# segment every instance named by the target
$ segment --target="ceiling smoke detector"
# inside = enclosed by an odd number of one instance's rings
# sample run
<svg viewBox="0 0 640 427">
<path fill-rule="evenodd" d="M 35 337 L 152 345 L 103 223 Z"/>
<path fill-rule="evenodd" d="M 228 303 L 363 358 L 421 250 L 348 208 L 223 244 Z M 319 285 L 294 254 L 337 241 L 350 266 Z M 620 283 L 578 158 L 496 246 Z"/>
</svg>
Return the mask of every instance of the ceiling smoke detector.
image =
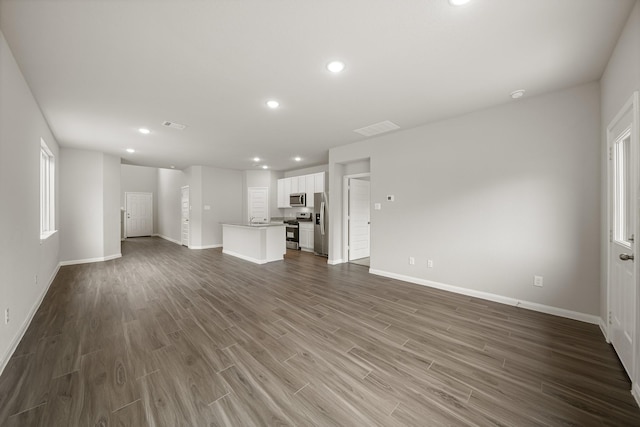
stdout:
<svg viewBox="0 0 640 427">
<path fill-rule="evenodd" d="M 164 121 L 162 124 L 163 126 L 178 130 L 184 130 L 187 126 L 183 124 L 176 123 L 168 121 Z"/>
<path fill-rule="evenodd" d="M 367 137 L 376 135 L 392 131 L 401 128 L 398 125 L 390 121 L 387 120 L 377 123 L 358 129 L 353 131 Z"/>
</svg>

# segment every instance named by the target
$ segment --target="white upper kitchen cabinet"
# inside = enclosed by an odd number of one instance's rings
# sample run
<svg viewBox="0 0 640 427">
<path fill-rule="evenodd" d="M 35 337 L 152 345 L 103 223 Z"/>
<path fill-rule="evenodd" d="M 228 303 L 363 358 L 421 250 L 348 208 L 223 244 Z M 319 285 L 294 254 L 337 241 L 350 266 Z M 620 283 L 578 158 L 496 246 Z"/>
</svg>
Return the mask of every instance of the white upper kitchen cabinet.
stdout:
<svg viewBox="0 0 640 427">
<path fill-rule="evenodd" d="M 277 188 L 277 192 L 278 208 L 290 208 L 289 199 L 290 194 L 297 193 L 306 193 L 306 207 L 314 207 L 314 193 L 325 191 L 325 172 L 318 173 L 280 179 L 278 179 Z"/>
<path fill-rule="evenodd" d="M 307 202 L 307 207 L 314 207 L 315 180 L 315 175 L 313 174 L 309 174 L 311 175 L 306 175 L 304 176 L 305 182 L 305 186 Z"/>
<path fill-rule="evenodd" d="M 289 196 L 291 192 L 291 182 L 289 178 L 282 179 L 278 179 L 277 186 L 277 202 L 278 208 L 290 208 L 289 201 Z"/>
<path fill-rule="evenodd" d="M 277 184 L 277 207 L 280 208 L 287 208 L 288 206 L 289 199 L 287 194 L 285 194 L 285 180 L 283 179 L 278 179 Z"/>
<path fill-rule="evenodd" d="M 291 188 L 291 181 L 289 178 L 285 178 L 284 181 L 284 185 L 285 203 L 285 207 L 290 207 L 290 203 L 289 196 L 292 193 Z"/>
<path fill-rule="evenodd" d="M 314 174 L 314 181 L 315 183 L 314 188 L 314 192 L 324 192 L 325 190 L 325 172 L 321 172 L 319 173 Z"/>
</svg>

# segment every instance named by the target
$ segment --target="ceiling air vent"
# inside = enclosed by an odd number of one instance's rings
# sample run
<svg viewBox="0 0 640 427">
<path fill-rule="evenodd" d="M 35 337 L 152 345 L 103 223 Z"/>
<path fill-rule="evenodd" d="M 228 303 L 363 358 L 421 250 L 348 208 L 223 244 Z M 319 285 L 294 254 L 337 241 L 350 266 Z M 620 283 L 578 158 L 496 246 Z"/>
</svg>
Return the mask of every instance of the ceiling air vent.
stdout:
<svg viewBox="0 0 640 427">
<path fill-rule="evenodd" d="M 187 126 L 183 124 L 176 123 L 168 121 L 164 121 L 162 124 L 164 126 L 179 130 L 184 130 Z"/>
<path fill-rule="evenodd" d="M 390 121 L 386 120 L 381 122 L 358 129 L 354 130 L 355 132 L 368 137 L 392 131 L 401 128 L 394 123 Z"/>
</svg>

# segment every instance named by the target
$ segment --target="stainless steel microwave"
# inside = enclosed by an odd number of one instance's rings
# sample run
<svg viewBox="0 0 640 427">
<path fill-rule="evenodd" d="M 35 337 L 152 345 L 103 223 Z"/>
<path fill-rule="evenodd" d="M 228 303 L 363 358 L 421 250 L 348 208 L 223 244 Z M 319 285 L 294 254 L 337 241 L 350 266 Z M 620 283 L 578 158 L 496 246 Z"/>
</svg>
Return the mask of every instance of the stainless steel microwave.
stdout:
<svg viewBox="0 0 640 427">
<path fill-rule="evenodd" d="M 304 193 L 291 193 L 289 199 L 289 205 L 292 207 L 306 207 L 306 194 Z"/>
</svg>

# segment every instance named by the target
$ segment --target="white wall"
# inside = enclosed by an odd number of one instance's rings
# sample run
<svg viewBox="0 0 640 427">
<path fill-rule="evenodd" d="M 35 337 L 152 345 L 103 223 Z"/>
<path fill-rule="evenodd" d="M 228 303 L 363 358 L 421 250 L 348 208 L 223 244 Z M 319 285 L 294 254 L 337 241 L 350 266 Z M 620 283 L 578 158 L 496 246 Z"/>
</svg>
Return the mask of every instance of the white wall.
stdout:
<svg viewBox="0 0 640 427">
<path fill-rule="evenodd" d="M 120 171 L 119 158 L 94 151 L 62 148 L 60 158 L 60 206 L 60 225 L 61 237 L 60 260 L 64 263 L 95 261 L 113 258 L 120 256 Z"/>
<path fill-rule="evenodd" d="M 606 283 L 607 277 L 607 247 L 608 237 L 606 184 L 607 186 L 606 167 L 607 149 L 606 128 L 634 91 L 640 90 L 640 1 L 637 1 L 606 68 L 601 80 L 601 93 L 602 147 L 601 155 L 602 163 L 602 229 L 601 239 L 603 243 L 601 255 L 602 272 L 601 277 L 600 312 L 602 317 L 606 319 L 607 307 Z M 633 379 L 635 397 L 640 400 L 640 315 L 636 323 L 636 333 L 634 338 L 636 345 L 636 361 L 635 374 Z M 638 293 L 637 306 L 640 310 L 640 289 Z"/>
<path fill-rule="evenodd" d="M 161 168 L 157 170 L 157 191 L 158 195 L 157 199 L 158 213 L 157 218 L 158 234 L 164 238 L 179 243 L 181 242 L 181 189 L 186 183 L 186 178 L 184 173 L 179 170 L 163 169 Z"/>
<path fill-rule="evenodd" d="M 190 248 L 199 249 L 222 246 L 222 239 L 221 222 L 241 222 L 243 205 L 242 199 L 244 195 L 243 188 L 243 172 L 239 171 L 202 166 L 191 166 L 184 170 L 185 183 L 190 186 Z M 210 210 L 204 210 L 205 205 L 209 206 Z"/>
<path fill-rule="evenodd" d="M 63 236 L 61 240 L 61 260 L 66 261 L 90 259 L 103 257 L 104 244 L 103 223 L 103 194 L 102 190 L 103 178 L 102 170 L 103 166 L 103 154 L 99 152 L 62 148 L 60 165 L 61 171 L 61 216 L 60 229 Z"/>
<path fill-rule="evenodd" d="M 121 257 L 121 239 L 120 235 L 121 231 L 120 189 L 121 185 L 121 180 L 120 158 L 109 155 L 104 155 L 103 162 L 103 220 L 104 234 L 103 238 L 104 244 L 104 258 Z"/>
<path fill-rule="evenodd" d="M 299 176 L 318 173 L 323 172 L 328 173 L 328 164 L 324 165 L 321 165 L 310 167 L 293 170 L 287 171 L 284 172 L 284 177 L 290 177 Z"/>
<path fill-rule="evenodd" d="M 283 210 L 277 207 L 277 180 L 283 177 L 282 173 L 274 171 L 262 170 L 248 170 L 244 172 L 244 182 L 242 186 L 242 221 L 246 223 L 249 219 L 248 210 L 248 193 L 247 189 L 253 187 L 265 187 L 269 189 L 269 212 L 271 217 L 279 217 L 283 216 Z"/>
<path fill-rule="evenodd" d="M 342 253 L 340 195 L 334 190 L 345 163 L 370 157 L 372 203 L 382 203 L 382 211 L 371 210 L 371 269 L 383 272 L 555 307 L 589 315 L 599 315 L 600 128 L 599 123 L 599 84 L 592 83 L 563 91 L 521 100 L 456 118 L 386 135 L 330 150 L 329 172 L 331 176 L 330 262 L 339 259 Z M 533 275 L 544 275 L 544 288 L 532 287 Z M 395 202 L 385 202 L 385 195 L 395 195 Z M 426 268 L 428 259 L 434 260 L 434 268 Z M 415 257 L 416 265 L 408 265 L 409 256 Z"/>
<path fill-rule="evenodd" d="M 203 181 L 202 194 L 203 205 L 202 218 L 202 245 L 206 247 L 217 246 L 222 246 L 222 223 L 237 223 L 243 221 L 242 210 L 242 194 L 243 172 L 235 170 L 222 169 L 209 167 L 203 167 L 203 172 L 202 177 Z M 211 210 L 204 210 L 204 206 L 209 206 Z"/>
<path fill-rule="evenodd" d="M 40 242 L 40 193 L 39 184 L 40 138 L 44 139 L 54 155 L 56 166 L 56 194 L 59 194 L 59 164 L 60 154 L 58 145 L 41 113 L 37 104 L 19 69 L 2 33 L 0 31 L 0 198 L 3 204 L 0 213 L 0 293 L 0 374 L 20 339 L 58 269 L 60 232 Z M 56 201 L 56 226 L 60 225 L 59 196 Z M 4 325 L 4 310 L 10 308 L 10 324 Z"/>
<path fill-rule="evenodd" d="M 158 234 L 158 168 L 122 164 L 121 166 L 121 179 L 120 206 L 124 208 L 126 203 L 125 192 L 141 192 L 153 194 L 153 234 Z"/>
</svg>

